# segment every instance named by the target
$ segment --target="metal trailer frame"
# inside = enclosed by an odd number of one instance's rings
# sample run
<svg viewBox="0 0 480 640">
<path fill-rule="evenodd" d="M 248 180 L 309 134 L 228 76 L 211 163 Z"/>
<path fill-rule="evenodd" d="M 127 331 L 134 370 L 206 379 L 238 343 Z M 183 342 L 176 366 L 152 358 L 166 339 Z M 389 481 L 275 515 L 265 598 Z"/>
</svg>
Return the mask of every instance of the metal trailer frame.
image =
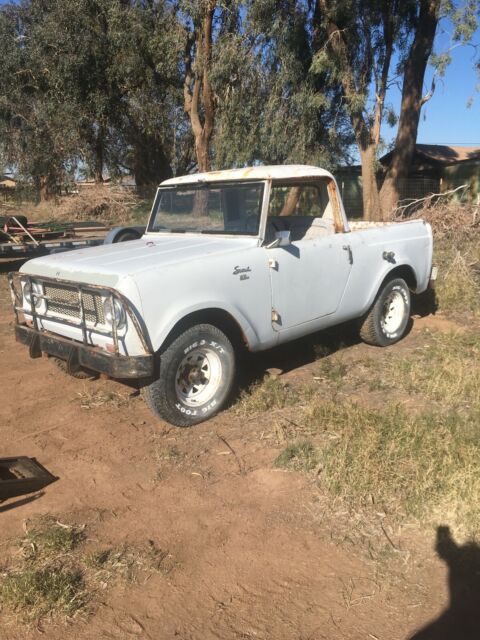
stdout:
<svg viewBox="0 0 480 640">
<path fill-rule="evenodd" d="M 45 241 L 16 243 L 12 242 L 4 242 L 0 243 L 0 258 L 9 259 L 25 259 L 33 257 L 45 255 L 56 252 L 61 252 L 81 248 L 97 246 L 104 244 L 105 237 L 95 237 L 97 238 L 75 239 L 53 240 Z"/>
</svg>

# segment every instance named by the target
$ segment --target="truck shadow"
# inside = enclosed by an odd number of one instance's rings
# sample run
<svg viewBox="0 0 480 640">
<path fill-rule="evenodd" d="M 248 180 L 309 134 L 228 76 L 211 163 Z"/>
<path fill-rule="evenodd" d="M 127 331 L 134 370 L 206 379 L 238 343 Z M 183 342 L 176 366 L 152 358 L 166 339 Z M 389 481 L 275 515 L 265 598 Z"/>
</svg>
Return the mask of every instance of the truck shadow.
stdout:
<svg viewBox="0 0 480 640">
<path fill-rule="evenodd" d="M 240 390 L 245 388 L 263 379 L 266 373 L 272 369 L 279 369 L 283 374 L 313 363 L 329 355 L 360 343 L 358 321 L 353 321 L 329 328 L 259 353 L 247 354 L 243 360 L 240 367 L 238 385 Z M 438 308 L 436 294 L 432 288 L 421 294 L 412 296 L 412 315 L 424 317 L 435 313 Z M 413 320 L 410 320 L 406 330 L 405 335 L 409 334 L 413 326 Z"/>
<path fill-rule="evenodd" d="M 438 309 L 438 301 L 435 289 L 431 288 L 418 295 L 412 295 L 412 300 L 411 298 L 412 306 L 411 311 L 412 315 L 416 315 L 423 317 L 430 315 L 435 315 Z"/>
<path fill-rule="evenodd" d="M 449 606 L 439 617 L 412 635 L 408 640 L 477 640 L 480 636 L 480 546 L 472 541 L 459 546 L 452 537 L 449 527 L 440 525 L 437 530 L 436 550 L 437 554 L 446 564 L 448 568 Z"/>
<path fill-rule="evenodd" d="M 269 370 L 279 369 L 283 374 L 305 366 L 343 349 L 350 347 L 361 342 L 358 333 L 358 327 L 356 323 L 346 323 L 309 335 L 262 352 L 246 354 L 239 368 L 239 378 L 238 385 L 241 390 L 263 379 Z"/>
</svg>

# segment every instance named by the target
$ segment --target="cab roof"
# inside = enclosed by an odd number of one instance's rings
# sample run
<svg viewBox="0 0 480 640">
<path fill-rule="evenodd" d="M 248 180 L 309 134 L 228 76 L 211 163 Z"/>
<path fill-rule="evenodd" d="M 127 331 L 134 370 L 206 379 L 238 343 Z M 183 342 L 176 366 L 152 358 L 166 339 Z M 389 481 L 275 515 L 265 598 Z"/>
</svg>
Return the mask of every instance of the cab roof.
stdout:
<svg viewBox="0 0 480 640">
<path fill-rule="evenodd" d="M 193 184 L 201 182 L 216 182 L 253 180 L 286 179 L 323 177 L 332 178 L 332 174 L 324 169 L 308 165 L 293 164 L 289 165 L 279 165 L 263 166 L 261 165 L 236 169 L 216 171 L 186 175 L 168 179 L 161 183 L 161 186 L 171 186 L 183 184 Z"/>
</svg>

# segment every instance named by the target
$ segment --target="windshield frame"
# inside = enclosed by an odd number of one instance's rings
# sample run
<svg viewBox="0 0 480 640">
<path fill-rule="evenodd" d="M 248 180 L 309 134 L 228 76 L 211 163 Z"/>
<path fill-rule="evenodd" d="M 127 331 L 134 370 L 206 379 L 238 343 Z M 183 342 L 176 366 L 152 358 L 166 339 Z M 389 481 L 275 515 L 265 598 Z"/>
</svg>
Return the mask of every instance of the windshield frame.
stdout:
<svg viewBox="0 0 480 640">
<path fill-rule="evenodd" d="M 269 194 L 269 180 L 252 180 L 247 179 L 243 180 L 236 179 L 234 180 L 180 182 L 175 184 L 161 185 L 157 188 L 145 233 L 158 235 L 182 235 L 209 236 L 233 238 L 262 238 L 265 214 L 268 208 Z M 174 190 L 186 190 L 199 187 L 214 188 L 233 186 L 237 185 L 246 186 L 250 185 L 261 186 L 261 191 L 259 215 L 257 233 L 230 233 L 227 231 L 212 230 L 210 234 L 208 229 L 202 230 L 197 230 L 161 229 L 155 230 L 153 227 L 156 215 L 156 207 L 162 192 Z"/>
</svg>

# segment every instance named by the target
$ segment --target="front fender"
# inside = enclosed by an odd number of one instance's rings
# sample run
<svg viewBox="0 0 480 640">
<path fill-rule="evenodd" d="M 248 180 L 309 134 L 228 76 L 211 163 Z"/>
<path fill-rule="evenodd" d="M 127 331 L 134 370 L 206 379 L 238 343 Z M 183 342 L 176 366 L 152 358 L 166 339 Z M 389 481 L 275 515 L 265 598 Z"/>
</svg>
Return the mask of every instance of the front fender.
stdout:
<svg viewBox="0 0 480 640">
<path fill-rule="evenodd" d="M 201 311 L 218 310 L 225 312 L 237 323 L 247 343 L 247 347 L 251 350 L 255 350 L 255 346 L 260 342 L 259 337 L 257 333 L 251 324 L 239 310 L 234 305 L 225 304 L 225 301 L 211 300 L 207 301 L 198 301 L 169 314 L 167 317 L 162 317 L 161 326 L 150 330 L 150 336 L 155 353 L 161 348 L 166 339 L 179 322 L 190 315 Z"/>
</svg>

